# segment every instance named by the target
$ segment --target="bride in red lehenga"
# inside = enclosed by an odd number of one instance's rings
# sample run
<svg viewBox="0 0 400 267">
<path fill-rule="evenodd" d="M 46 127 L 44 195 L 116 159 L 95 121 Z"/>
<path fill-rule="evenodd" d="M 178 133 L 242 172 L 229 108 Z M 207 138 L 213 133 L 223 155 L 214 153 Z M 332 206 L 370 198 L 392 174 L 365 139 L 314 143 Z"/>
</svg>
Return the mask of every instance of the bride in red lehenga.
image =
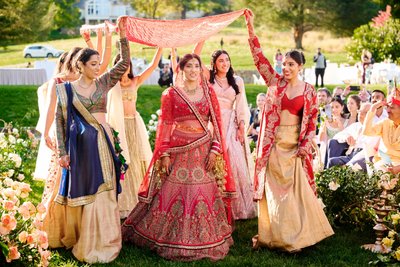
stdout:
<svg viewBox="0 0 400 267">
<path fill-rule="evenodd" d="M 231 235 L 233 222 L 230 201 L 235 194 L 234 182 L 230 175 L 229 162 L 225 152 L 225 144 L 221 134 L 220 112 L 217 98 L 213 90 L 204 79 L 200 81 L 201 73 L 201 60 L 196 54 L 186 54 L 180 62 L 178 78 L 183 81 L 176 86 L 166 89 L 162 95 L 161 104 L 161 112 L 157 133 L 155 150 L 151 164 L 139 190 L 139 202 L 123 224 L 122 229 L 123 241 L 130 242 L 155 250 L 162 257 L 173 260 L 190 261 L 206 258 L 217 260 L 224 258 L 233 242 Z M 208 129 L 208 125 L 213 125 L 212 129 Z"/>
</svg>

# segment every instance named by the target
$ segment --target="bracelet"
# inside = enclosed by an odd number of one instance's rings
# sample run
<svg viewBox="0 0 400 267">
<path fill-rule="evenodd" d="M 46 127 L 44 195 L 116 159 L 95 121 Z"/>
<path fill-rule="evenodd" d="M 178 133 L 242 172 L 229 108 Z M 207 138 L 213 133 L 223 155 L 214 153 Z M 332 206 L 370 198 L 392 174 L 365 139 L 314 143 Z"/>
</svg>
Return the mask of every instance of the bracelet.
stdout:
<svg viewBox="0 0 400 267">
<path fill-rule="evenodd" d="M 89 42 L 91 40 L 89 39 L 85 39 L 85 42 Z"/>
</svg>

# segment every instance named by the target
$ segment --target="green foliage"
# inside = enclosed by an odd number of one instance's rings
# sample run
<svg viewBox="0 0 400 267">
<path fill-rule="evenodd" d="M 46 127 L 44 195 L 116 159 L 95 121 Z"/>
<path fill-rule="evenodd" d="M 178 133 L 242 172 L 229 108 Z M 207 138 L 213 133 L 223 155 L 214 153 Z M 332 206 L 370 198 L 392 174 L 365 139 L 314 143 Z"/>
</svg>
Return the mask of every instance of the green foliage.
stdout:
<svg viewBox="0 0 400 267">
<path fill-rule="evenodd" d="M 69 28 L 73 28 L 77 27 L 81 25 L 80 14 L 79 8 L 75 6 L 76 1 L 74 0 L 58 0 L 53 3 L 55 11 L 56 12 L 54 18 L 54 29 Z"/>
<path fill-rule="evenodd" d="M 399 63 L 400 61 L 400 19 L 394 19 L 390 18 L 382 27 L 376 27 L 372 26 L 372 23 L 367 24 L 360 27 L 355 30 L 350 44 L 346 48 L 349 54 L 354 58 L 360 58 L 362 50 L 365 49 L 369 50 L 372 54 L 376 62 L 382 61 L 386 59 Z"/>
<path fill-rule="evenodd" d="M 318 196 L 321 198 L 326 207 L 325 212 L 332 225 L 353 225 L 355 229 L 363 230 L 372 225 L 374 214 L 373 210 L 366 201 L 377 196 L 379 190 L 377 183 L 380 173 L 376 173 L 370 177 L 366 172 L 354 170 L 347 166 L 338 167 L 336 166 L 324 170 L 316 174 L 316 180 Z"/>
<path fill-rule="evenodd" d="M 23 1 L 11 0 L 0 0 L 0 37 L 0 46 L 7 47 L 8 45 L 21 43 L 29 41 L 30 42 L 34 42 L 38 40 L 42 40 L 46 38 L 51 28 L 53 19 L 53 13 L 50 9 L 50 0 L 27 0 Z"/>
</svg>

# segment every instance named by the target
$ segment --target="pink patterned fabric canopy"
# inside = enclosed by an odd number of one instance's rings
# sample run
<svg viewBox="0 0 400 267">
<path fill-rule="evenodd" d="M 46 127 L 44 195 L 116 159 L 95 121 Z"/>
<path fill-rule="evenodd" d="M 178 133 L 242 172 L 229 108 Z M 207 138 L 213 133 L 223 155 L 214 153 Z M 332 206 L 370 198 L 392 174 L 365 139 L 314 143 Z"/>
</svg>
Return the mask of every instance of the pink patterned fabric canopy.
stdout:
<svg viewBox="0 0 400 267">
<path fill-rule="evenodd" d="M 147 19 L 132 17 L 128 17 L 127 22 L 127 36 L 129 41 L 151 46 L 156 46 L 166 48 L 179 47 L 196 43 L 200 41 L 205 40 L 209 37 L 215 34 L 227 26 L 239 17 L 244 14 L 244 9 L 219 15 L 193 19 L 179 20 L 161 20 Z"/>
</svg>

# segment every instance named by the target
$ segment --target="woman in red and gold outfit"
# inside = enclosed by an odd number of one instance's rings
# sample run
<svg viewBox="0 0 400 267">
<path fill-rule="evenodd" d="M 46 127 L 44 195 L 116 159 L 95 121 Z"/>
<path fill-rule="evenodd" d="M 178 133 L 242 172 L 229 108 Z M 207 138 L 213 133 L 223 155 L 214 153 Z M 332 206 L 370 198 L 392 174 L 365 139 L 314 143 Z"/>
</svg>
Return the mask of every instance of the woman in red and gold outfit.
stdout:
<svg viewBox="0 0 400 267">
<path fill-rule="evenodd" d="M 224 258 L 233 242 L 231 235 L 233 218 L 231 213 L 230 200 L 235 194 L 234 182 L 230 174 L 229 163 L 225 152 L 225 145 L 221 133 L 220 111 L 217 98 L 214 92 L 204 79 L 200 81 L 201 73 L 201 60 L 196 54 L 187 54 L 180 60 L 178 79 L 182 76 L 182 83 L 177 82 L 176 86 L 166 89 L 162 95 L 161 104 L 161 112 L 157 132 L 155 149 L 151 164 L 139 190 L 139 203 L 125 221 L 122 227 L 123 240 L 141 246 L 149 247 L 163 257 L 168 259 L 184 261 L 190 261 L 206 258 L 217 260 Z M 208 129 L 209 124 L 213 125 L 212 129 Z"/>
<path fill-rule="evenodd" d="M 258 235 L 253 238 L 254 246 L 266 246 L 292 252 L 298 251 L 305 247 L 311 246 L 334 233 L 315 194 L 315 185 L 311 163 L 312 157 L 312 140 L 315 133 L 317 112 L 316 95 L 314 88 L 309 84 L 299 80 L 298 75 L 305 62 L 304 55 L 295 49 L 286 53 L 283 62 L 283 76 L 277 73 L 263 54 L 253 27 L 253 13 L 246 9 L 245 13 L 249 36 L 249 41 L 255 64 L 258 70 L 268 86 L 267 99 L 263 111 L 258 142 L 256 163 L 254 199 L 259 201 Z"/>
</svg>

